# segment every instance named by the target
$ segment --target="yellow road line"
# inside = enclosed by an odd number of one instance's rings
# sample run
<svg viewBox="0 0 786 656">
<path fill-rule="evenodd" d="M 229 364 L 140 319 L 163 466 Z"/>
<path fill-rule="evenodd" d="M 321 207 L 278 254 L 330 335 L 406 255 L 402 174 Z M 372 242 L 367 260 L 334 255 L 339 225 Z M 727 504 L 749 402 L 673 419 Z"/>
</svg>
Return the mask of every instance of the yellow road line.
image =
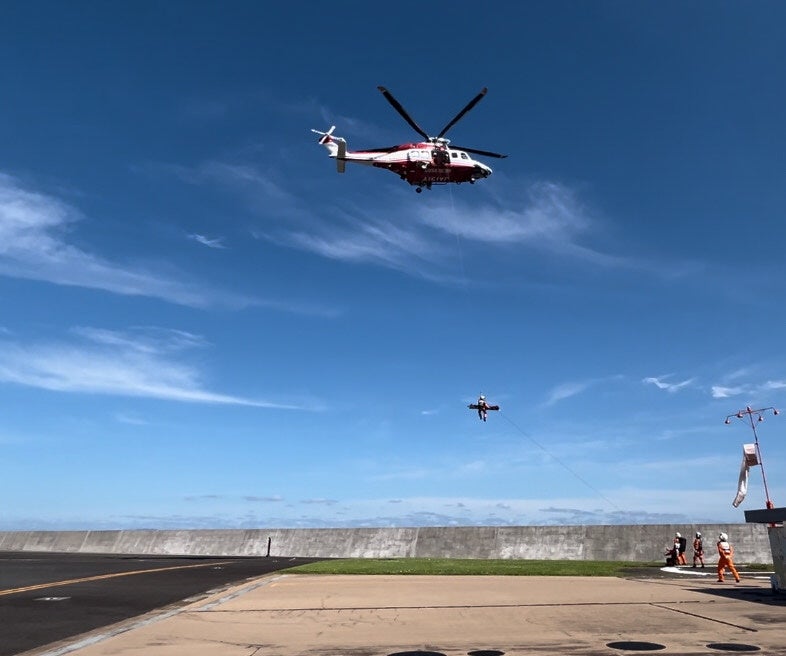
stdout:
<svg viewBox="0 0 786 656">
<path fill-rule="evenodd" d="M 98 575 L 88 577 L 44 583 L 12 589 L 0 590 L 0 596 L 4 596 L 22 592 L 26 592 L 74 584 L 142 574 L 177 570 L 190 569 L 229 564 L 231 561 L 203 563 L 194 565 L 187 565 L 166 567 Z"/>
</svg>

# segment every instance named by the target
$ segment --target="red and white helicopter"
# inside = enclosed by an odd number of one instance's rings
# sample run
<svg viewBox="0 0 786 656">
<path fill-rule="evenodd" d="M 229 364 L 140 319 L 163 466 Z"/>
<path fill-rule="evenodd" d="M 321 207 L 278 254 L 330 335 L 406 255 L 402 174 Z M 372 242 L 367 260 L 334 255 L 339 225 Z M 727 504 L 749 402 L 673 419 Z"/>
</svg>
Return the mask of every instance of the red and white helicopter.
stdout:
<svg viewBox="0 0 786 656">
<path fill-rule="evenodd" d="M 348 151 L 345 139 L 333 135 L 334 125 L 326 132 L 311 129 L 315 133 L 321 135 L 318 143 L 327 148 L 330 157 L 336 159 L 338 173 L 344 173 L 347 161 L 390 170 L 412 185 L 419 194 L 423 188 L 431 189 L 431 185 L 468 182 L 472 184 L 477 180 L 486 178 L 491 175 L 492 169 L 482 162 L 472 159 L 471 154 L 504 159 L 506 155 L 470 148 L 449 145 L 450 141 L 443 136 L 488 93 L 485 87 L 434 137 L 429 136 L 409 115 L 403 107 L 386 88 L 379 86 L 379 90 L 393 107 L 425 141 L 409 143 L 382 148 Z"/>
</svg>

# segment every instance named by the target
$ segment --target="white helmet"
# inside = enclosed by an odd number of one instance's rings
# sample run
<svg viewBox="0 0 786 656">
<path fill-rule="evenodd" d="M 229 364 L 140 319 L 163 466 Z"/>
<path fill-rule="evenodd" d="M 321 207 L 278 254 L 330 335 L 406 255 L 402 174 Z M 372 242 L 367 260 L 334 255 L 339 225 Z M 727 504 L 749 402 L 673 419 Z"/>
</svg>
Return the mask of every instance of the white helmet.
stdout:
<svg viewBox="0 0 786 656">
<path fill-rule="evenodd" d="M 722 541 L 727 541 L 728 537 L 727 534 L 726 534 L 722 532 L 722 533 L 719 534 L 719 540 Z"/>
<path fill-rule="evenodd" d="M 696 532 L 695 537 L 697 538 L 701 538 L 701 534 L 700 532 Z"/>
<path fill-rule="evenodd" d="M 682 537 L 680 533 L 678 531 L 675 535 L 675 537 L 680 538 Z"/>
<path fill-rule="evenodd" d="M 485 400 L 485 395 L 481 394 L 480 393 L 480 397 L 479 395 L 480 400 Z"/>
</svg>

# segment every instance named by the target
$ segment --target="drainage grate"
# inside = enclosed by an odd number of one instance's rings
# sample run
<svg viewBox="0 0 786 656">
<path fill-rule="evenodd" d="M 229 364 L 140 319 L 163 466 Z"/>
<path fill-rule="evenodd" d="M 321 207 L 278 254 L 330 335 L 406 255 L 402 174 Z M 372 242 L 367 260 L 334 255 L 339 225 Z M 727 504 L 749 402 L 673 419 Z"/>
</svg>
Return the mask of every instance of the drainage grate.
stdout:
<svg viewBox="0 0 786 656">
<path fill-rule="evenodd" d="M 605 646 L 615 649 L 634 651 L 653 651 L 665 649 L 665 645 L 657 643 L 640 641 L 620 641 L 616 642 L 610 642 Z"/>
<path fill-rule="evenodd" d="M 760 647 L 753 645 L 738 643 L 711 643 L 706 645 L 708 648 L 721 651 L 738 652 L 753 652 L 760 651 Z"/>
</svg>

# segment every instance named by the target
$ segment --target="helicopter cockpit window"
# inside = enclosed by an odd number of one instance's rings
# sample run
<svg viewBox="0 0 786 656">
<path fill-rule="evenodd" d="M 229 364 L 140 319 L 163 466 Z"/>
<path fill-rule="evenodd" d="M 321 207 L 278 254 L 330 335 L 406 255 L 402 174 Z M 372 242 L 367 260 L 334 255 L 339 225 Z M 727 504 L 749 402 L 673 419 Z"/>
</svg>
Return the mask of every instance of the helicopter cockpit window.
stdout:
<svg viewBox="0 0 786 656">
<path fill-rule="evenodd" d="M 465 152 L 461 152 L 460 155 L 462 159 L 469 159 L 467 154 Z"/>
</svg>

